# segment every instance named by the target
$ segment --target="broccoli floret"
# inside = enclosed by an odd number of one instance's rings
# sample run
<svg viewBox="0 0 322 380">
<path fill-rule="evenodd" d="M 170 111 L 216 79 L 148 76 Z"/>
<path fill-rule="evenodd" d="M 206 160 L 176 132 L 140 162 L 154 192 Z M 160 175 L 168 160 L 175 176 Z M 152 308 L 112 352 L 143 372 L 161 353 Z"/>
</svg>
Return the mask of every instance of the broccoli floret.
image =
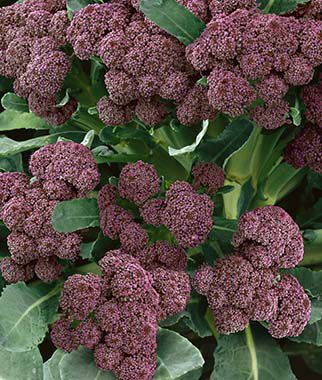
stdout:
<svg viewBox="0 0 322 380">
<path fill-rule="evenodd" d="M 146 163 L 142 161 L 138 161 L 135 163 L 131 163 L 126 165 L 122 170 L 119 176 L 118 189 L 120 196 L 127 199 L 132 201 L 138 205 L 140 205 L 159 192 L 160 188 L 160 180 L 158 175 L 153 165 Z"/>
<path fill-rule="evenodd" d="M 307 124 L 296 138 L 288 144 L 285 150 L 284 154 L 284 158 L 286 162 L 287 162 L 296 168 L 309 167 L 318 173 L 322 173 L 322 131 L 321 127 L 315 125 Z"/>
<path fill-rule="evenodd" d="M 30 281 L 34 276 L 34 262 L 26 265 L 20 265 L 16 263 L 13 259 L 8 257 L 4 257 L 0 262 L 0 270 L 4 279 L 8 283 L 15 283 L 21 281 Z"/>
<path fill-rule="evenodd" d="M 136 223 L 130 223 L 125 225 L 122 229 L 119 237 L 121 244 L 122 250 L 132 254 L 138 250 L 143 249 L 148 243 L 149 238 L 147 232 L 142 228 L 140 224 Z"/>
<path fill-rule="evenodd" d="M 100 224 L 102 231 L 104 235 L 109 237 L 114 240 L 118 238 L 124 226 L 132 222 L 133 222 L 133 216 L 128 212 L 121 207 L 117 205 L 111 205 L 101 210 L 100 216 Z"/>
<path fill-rule="evenodd" d="M 145 223 L 158 227 L 162 224 L 162 215 L 165 205 L 165 203 L 163 199 L 150 199 L 145 202 L 140 208 L 140 214 Z"/>
<path fill-rule="evenodd" d="M 194 186 L 198 191 L 201 187 L 205 187 L 208 194 L 212 196 L 216 193 L 218 189 L 224 186 L 225 178 L 225 174 L 223 170 L 214 163 L 202 162 L 193 167 L 192 172 L 194 179 Z"/>
<path fill-rule="evenodd" d="M 322 129 L 322 116 L 321 109 L 322 87 L 321 81 L 319 86 L 308 86 L 304 87 L 303 96 L 304 103 L 306 108 L 306 112 L 305 115 L 308 121 L 314 124 L 317 124 Z"/>
</svg>

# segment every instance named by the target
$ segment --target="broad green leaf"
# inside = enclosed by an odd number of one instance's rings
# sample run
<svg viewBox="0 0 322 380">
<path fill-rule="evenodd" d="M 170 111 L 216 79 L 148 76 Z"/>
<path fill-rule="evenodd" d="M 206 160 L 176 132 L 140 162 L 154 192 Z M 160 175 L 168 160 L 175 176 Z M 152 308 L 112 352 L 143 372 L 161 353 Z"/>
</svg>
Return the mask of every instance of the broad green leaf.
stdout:
<svg viewBox="0 0 322 380">
<path fill-rule="evenodd" d="M 50 359 L 44 363 L 43 370 L 44 375 L 44 379 L 42 380 L 61 380 L 60 372 L 59 367 L 60 363 L 67 354 L 66 352 L 60 350 L 56 350 Z"/>
<path fill-rule="evenodd" d="M 220 217 L 215 217 L 214 224 L 211 234 L 210 238 L 213 239 L 221 241 L 230 243 L 235 232 L 237 228 L 237 220 L 231 219 L 227 219 Z"/>
<path fill-rule="evenodd" d="M 93 143 L 95 136 L 95 132 L 92 130 L 90 130 L 84 137 L 84 138 L 81 143 L 83 145 L 89 148 L 90 149 Z"/>
<path fill-rule="evenodd" d="M 241 215 L 248 210 L 254 195 L 254 190 L 252 186 L 252 181 L 250 178 L 241 188 L 240 196 L 238 200 L 238 213 L 239 217 Z"/>
<path fill-rule="evenodd" d="M 181 149 L 176 149 L 172 147 L 169 147 L 168 150 L 170 156 L 179 156 L 185 154 L 194 152 L 201 142 L 203 138 L 207 132 L 209 125 L 209 121 L 207 121 L 209 120 L 203 121 L 202 129 L 197 135 L 194 143 L 190 145 L 180 148 Z"/>
<path fill-rule="evenodd" d="M 61 286 L 39 284 L 34 287 L 25 285 L 27 284 L 20 282 L 8 286 L 4 289 L 0 301 L 0 345 L 9 351 L 20 352 L 30 350 L 42 342 L 48 329 L 47 324 L 53 320 L 53 315 L 56 314 L 58 303 L 58 298 Z"/>
<path fill-rule="evenodd" d="M 209 380 L 296 380 L 296 378 L 292 372 L 288 359 L 274 339 L 270 337 L 268 333 L 262 329 L 257 328 L 252 331 L 249 326 L 246 331 L 234 334 L 219 337 L 217 347 L 214 354 L 215 362 L 214 370 Z"/>
<path fill-rule="evenodd" d="M 1 348 L 0 351 L 0 380 L 43 380 L 43 361 L 40 353 L 38 348 L 25 352 L 11 352 Z"/>
<path fill-rule="evenodd" d="M 85 0 L 67 0 L 67 9 L 70 11 L 76 11 L 81 9 L 94 2 L 95 1 Z"/>
<path fill-rule="evenodd" d="M 215 139 L 209 139 L 199 146 L 198 154 L 202 160 L 216 162 L 219 166 L 223 166 L 226 160 L 227 160 L 235 153 L 241 149 L 248 140 L 252 132 L 253 128 L 253 124 L 247 120 L 240 119 L 234 121 Z"/>
<path fill-rule="evenodd" d="M 86 132 L 82 132 L 67 132 L 57 133 L 50 135 L 43 136 L 23 141 L 16 141 L 9 138 L 5 136 L 0 136 L 0 157 L 16 155 L 16 154 L 41 147 L 50 144 L 55 143 L 59 137 L 64 137 L 72 139 L 74 141 L 80 142 L 84 136 Z M 1 129 L 1 119 L 0 121 L 0 131 Z M 0 117 L 1 118 L 2 113 Z"/>
<path fill-rule="evenodd" d="M 206 315 L 208 305 L 205 298 L 200 296 L 194 291 L 193 291 L 192 295 L 188 304 L 185 311 L 179 313 L 161 322 L 160 326 L 165 327 L 172 326 L 182 320 L 190 329 L 201 337 L 205 337 L 213 335 L 205 318 L 205 313 Z"/>
<path fill-rule="evenodd" d="M 296 277 L 299 281 L 305 290 L 313 297 L 321 297 L 322 295 L 322 271 L 313 271 L 310 269 L 302 267 L 297 268 L 286 271 Z"/>
<path fill-rule="evenodd" d="M 22 158 L 21 154 L 16 154 L 18 155 L 8 157 L 0 158 L 0 171 L 7 172 L 23 172 L 23 167 Z"/>
<path fill-rule="evenodd" d="M 98 236 L 96 240 L 92 242 L 82 244 L 81 248 L 81 252 L 80 254 L 83 259 L 90 260 L 95 260 L 93 259 L 99 260 L 105 253 L 108 249 L 112 248 L 111 243 L 113 244 L 112 240 L 106 236 L 104 236 L 102 232 L 99 232 Z"/>
<path fill-rule="evenodd" d="M 77 231 L 85 228 L 94 227 L 100 227 L 99 209 L 96 199 L 90 198 L 92 199 L 76 199 L 68 201 L 59 202 L 54 209 L 52 221 L 53 221 L 53 226 L 56 231 L 65 233 Z"/>
<path fill-rule="evenodd" d="M 307 366 L 313 371 L 322 375 L 322 359 L 321 361 L 322 355 L 322 349 L 320 348 L 317 349 L 309 352 L 303 355 L 303 358 Z"/>
<path fill-rule="evenodd" d="M 141 0 L 140 10 L 145 14 L 145 16 L 167 32 L 175 37 L 184 44 L 187 45 L 191 44 L 193 41 L 199 37 L 205 28 L 205 24 L 197 17 L 187 9 L 174 0 Z"/>
<path fill-rule="evenodd" d="M 318 346 L 322 346 L 322 320 L 319 320 L 319 321 L 313 324 L 308 324 L 305 328 L 303 332 L 300 336 L 296 337 L 289 338 L 290 340 L 301 343 L 305 343 L 312 344 Z"/>
<path fill-rule="evenodd" d="M 49 129 L 44 120 L 36 116 L 30 112 L 19 112 L 12 110 L 6 110 L 0 113 L 0 131 L 5 131 L 19 129 L 34 129 L 38 130 L 45 129 Z"/>
<path fill-rule="evenodd" d="M 157 341 L 158 345 L 158 358 L 160 365 L 159 369 L 158 369 L 154 378 L 156 380 L 168 380 L 181 379 L 198 380 L 200 377 L 204 363 L 204 360 L 199 350 L 188 340 L 177 333 L 176 332 L 164 329 L 159 329 Z M 167 377 L 163 376 L 166 372 Z"/>
<path fill-rule="evenodd" d="M 4 92 L 12 91 L 13 83 L 13 79 L 0 76 L 0 92 L 6 93 Z"/>
<path fill-rule="evenodd" d="M 69 354 L 65 354 L 60 362 L 59 366 L 60 372 L 61 380 L 116 380 L 114 376 L 111 372 L 105 372 L 101 371 L 96 367 L 93 356 L 93 352 L 81 346 L 78 350 L 73 352 Z"/>
<path fill-rule="evenodd" d="M 270 13 L 283 14 L 287 13 L 296 9 L 299 5 L 308 3 L 311 0 L 261 0 L 261 7 L 264 11 L 266 13 Z"/>
<path fill-rule="evenodd" d="M 297 219 L 297 223 L 303 228 L 308 228 L 308 227 L 317 229 L 322 228 L 322 197 L 313 207 L 309 209 L 304 213 L 300 215 Z"/>
<path fill-rule="evenodd" d="M 18 96 L 15 93 L 9 92 L 2 97 L 1 102 L 2 107 L 6 110 L 11 110 L 21 112 L 29 112 L 29 108 L 26 100 L 25 99 Z"/>
</svg>

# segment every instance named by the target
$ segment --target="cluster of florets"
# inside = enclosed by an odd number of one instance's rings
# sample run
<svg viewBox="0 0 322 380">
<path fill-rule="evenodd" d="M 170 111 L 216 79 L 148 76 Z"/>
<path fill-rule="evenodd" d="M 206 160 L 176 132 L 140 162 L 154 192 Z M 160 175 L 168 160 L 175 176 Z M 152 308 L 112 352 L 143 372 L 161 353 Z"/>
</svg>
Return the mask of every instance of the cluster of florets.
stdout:
<svg viewBox="0 0 322 380">
<path fill-rule="evenodd" d="M 300 18 L 308 18 L 318 20 L 322 20 L 322 0 L 310 0 L 310 1 L 303 4 L 299 4 L 292 14 L 294 16 Z"/>
<path fill-rule="evenodd" d="M 127 245 L 123 244 L 121 249 L 108 252 L 99 263 L 102 272 L 102 276 L 92 274 L 71 276 L 65 283 L 60 302 L 62 317 L 52 326 L 51 339 L 57 348 L 70 352 L 82 345 L 94 351 L 94 359 L 97 367 L 104 371 L 112 371 L 119 380 L 127 380 L 140 379 L 150 380 L 155 372 L 157 363 L 156 346 L 156 337 L 158 326 L 160 320 L 185 309 L 190 293 L 190 287 L 189 276 L 184 272 L 186 261 L 182 264 L 180 255 L 175 256 L 176 250 L 169 245 L 168 262 L 165 258 L 167 242 L 162 250 L 162 242 L 156 249 L 150 248 L 155 258 L 155 265 L 148 270 L 141 265 L 139 260 L 127 253 L 126 249 Z M 167 269 L 167 265 L 171 265 L 173 269 Z M 158 265 L 156 257 L 161 258 Z M 176 272 L 176 259 L 178 270 Z"/>
<path fill-rule="evenodd" d="M 14 79 L 14 89 L 17 95 L 27 99 L 31 110 L 37 115 L 44 118 L 52 125 L 58 125 L 62 124 L 71 117 L 77 107 L 77 102 L 72 98 L 64 107 L 56 107 L 57 101 L 57 93 L 62 89 L 64 80 L 70 68 L 70 62 L 68 56 L 59 49 L 66 43 L 66 33 L 69 22 L 66 9 L 66 2 L 49 0 L 44 2 L 36 1 L 26 1 L 22 3 L 0 8 L 0 75 Z"/>
<path fill-rule="evenodd" d="M 322 114 L 321 110 L 322 88 L 322 74 L 320 77 L 320 83 L 316 85 L 306 86 L 303 91 L 303 99 L 305 106 L 306 110 L 305 115 L 307 120 L 313 124 L 315 124 L 321 128 L 322 128 Z"/>
<path fill-rule="evenodd" d="M 301 86 L 306 85 L 313 79 L 314 69 L 322 63 L 322 44 L 321 39 L 322 25 L 321 21 L 307 20 L 298 20 L 293 17 L 283 17 L 272 14 L 263 14 L 258 10 L 239 9 L 230 13 L 225 14 L 221 13 L 213 17 L 200 37 L 186 48 L 186 57 L 196 70 L 208 75 L 208 100 L 213 109 L 227 114 L 232 117 L 236 117 L 248 112 L 254 121 L 261 127 L 268 129 L 275 129 L 288 122 L 289 104 L 284 98 L 290 86 Z M 263 104 L 254 104 L 256 99 L 261 99 Z M 233 11 L 235 2 L 228 2 L 232 4 Z"/>
<path fill-rule="evenodd" d="M 225 178 L 225 174 L 223 169 L 219 167 L 215 164 L 210 162 L 201 162 L 193 167 L 192 172 L 194 178 L 194 182 L 193 184 L 195 189 L 198 190 L 203 187 L 204 187 L 207 193 L 212 196 L 222 187 L 224 186 Z"/>
<path fill-rule="evenodd" d="M 270 334 L 276 338 L 300 335 L 310 319 L 311 306 L 309 298 L 295 277 L 288 275 L 280 275 L 278 270 L 293 268 L 302 260 L 304 251 L 303 240 L 299 228 L 289 215 L 281 208 L 274 206 L 268 206 L 245 213 L 241 218 L 233 240 L 235 247 L 235 254 L 216 261 L 214 267 L 206 266 L 201 267 L 196 273 L 193 280 L 193 285 L 200 294 L 205 295 L 214 314 L 217 330 L 224 334 L 228 334 L 244 330 L 250 320 L 263 321 L 268 322 Z"/>
<path fill-rule="evenodd" d="M 188 182 L 178 181 L 171 185 L 165 195 L 165 199 L 156 197 L 160 191 L 160 179 L 153 165 L 139 161 L 125 166 L 120 173 L 118 184 L 118 193 L 120 197 L 135 203 L 139 208 L 140 214 L 145 223 L 158 227 L 162 224 L 168 228 L 174 236 L 181 247 L 186 248 L 195 247 L 205 242 L 213 225 L 213 202 L 207 194 L 200 195 Z M 113 239 L 123 239 L 122 230 L 129 225 L 133 225 L 130 235 L 135 247 L 142 241 L 142 247 L 146 244 L 146 238 L 142 231 L 139 233 L 137 228 L 134 228 L 134 216 L 129 212 L 116 204 L 116 189 L 108 185 L 101 190 L 99 197 L 99 203 L 101 211 L 101 226 L 103 233 Z M 201 184 L 210 185 L 204 174 L 196 173 L 197 188 Z M 218 173 L 212 173 L 215 179 L 220 176 L 220 186 L 222 182 L 222 173 L 218 167 Z M 210 193 L 215 189 L 211 186 Z"/>
<path fill-rule="evenodd" d="M 284 157 L 285 161 L 296 168 L 310 167 L 309 168 L 317 172 L 322 174 L 322 125 L 320 126 L 315 125 L 311 124 L 307 124 L 296 137 L 296 138 L 289 143 L 286 148 L 284 153 Z"/>
<path fill-rule="evenodd" d="M 99 182 L 99 175 L 96 164 L 88 148 L 80 144 L 65 142 L 60 142 L 40 149 L 31 156 L 29 169 L 35 179 L 32 183 L 24 173 L 0 173 L 0 217 L 10 231 L 7 242 L 11 257 L 6 257 L 1 260 L 0 269 L 5 280 L 9 283 L 31 280 L 36 275 L 40 279 L 46 282 L 54 281 L 62 274 L 63 268 L 58 259 L 71 260 L 76 260 L 79 254 L 82 240 L 80 233 L 59 233 L 52 228 L 52 215 L 55 207 L 59 201 L 84 196 L 89 190 L 93 190 Z"/>
<path fill-rule="evenodd" d="M 207 102 L 206 90 L 199 86 L 195 88 L 193 78 L 195 74 L 187 64 L 184 45 L 145 18 L 137 9 L 135 2 L 119 2 L 115 1 L 110 3 L 89 5 L 75 13 L 68 31 L 68 38 L 72 45 L 77 56 L 81 59 L 87 59 L 93 55 L 99 56 L 109 69 L 105 76 L 105 82 L 109 95 L 103 98 L 98 102 L 97 107 L 101 120 L 107 125 L 119 125 L 129 122 L 135 115 L 147 125 L 157 125 L 163 120 L 167 113 L 163 99 L 175 101 L 182 109 L 193 108 L 187 116 L 182 110 L 178 112 L 178 119 L 185 124 L 192 124 L 213 116 L 214 112 Z"/>
</svg>

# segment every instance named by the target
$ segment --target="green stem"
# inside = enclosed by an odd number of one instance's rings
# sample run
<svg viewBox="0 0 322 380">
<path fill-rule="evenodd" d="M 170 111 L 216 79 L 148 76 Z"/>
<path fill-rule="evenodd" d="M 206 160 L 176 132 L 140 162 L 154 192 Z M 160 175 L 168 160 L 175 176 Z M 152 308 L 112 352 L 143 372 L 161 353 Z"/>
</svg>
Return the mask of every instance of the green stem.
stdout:
<svg viewBox="0 0 322 380">
<path fill-rule="evenodd" d="M 212 333 L 217 341 L 220 335 L 216 329 L 215 326 L 214 317 L 212 312 L 209 307 L 205 315 L 205 319 L 207 322 L 209 327 L 212 332 Z"/>
<path fill-rule="evenodd" d="M 86 274 L 91 273 L 98 274 L 98 275 L 102 274 L 101 270 L 99 266 L 99 265 L 94 262 L 92 262 L 92 263 L 77 267 L 74 270 L 75 273 L 80 274 Z"/>
<path fill-rule="evenodd" d="M 246 337 L 246 341 L 247 345 L 251 358 L 252 370 L 253 380 L 259 380 L 258 362 L 257 357 L 255 345 L 254 341 L 253 336 L 250 325 L 248 325 L 245 331 Z"/>
<path fill-rule="evenodd" d="M 271 9 L 275 2 L 275 0 L 269 0 L 268 4 L 266 6 L 263 10 L 263 13 L 269 13 Z"/>
</svg>

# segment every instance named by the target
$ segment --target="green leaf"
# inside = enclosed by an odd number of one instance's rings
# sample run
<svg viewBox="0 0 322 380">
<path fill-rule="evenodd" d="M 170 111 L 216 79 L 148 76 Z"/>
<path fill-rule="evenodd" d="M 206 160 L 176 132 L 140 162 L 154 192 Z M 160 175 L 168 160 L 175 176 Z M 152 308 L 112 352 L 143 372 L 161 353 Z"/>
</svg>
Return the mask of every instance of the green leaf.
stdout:
<svg viewBox="0 0 322 380">
<path fill-rule="evenodd" d="M 1 365 L 0 370 L 0 380 L 43 380 L 43 361 L 40 353 L 38 348 L 25 352 L 11 352 L 1 348 L 0 351 L 0 361 Z"/>
<path fill-rule="evenodd" d="M 54 209 L 52 221 L 53 221 L 53 226 L 56 231 L 61 232 L 67 233 L 77 231 L 85 228 L 94 227 L 100 227 L 99 209 L 96 199 L 90 198 L 92 199 L 76 199 L 67 201 L 59 202 Z"/>
<path fill-rule="evenodd" d="M 158 357 L 160 365 L 153 380 L 172 380 L 177 379 L 197 380 L 201 377 L 202 368 L 204 364 L 204 360 L 199 350 L 188 340 L 177 333 L 176 332 L 164 329 L 159 329 L 157 341 L 158 345 Z"/>
<path fill-rule="evenodd" d="M 89 130 L 91 131 L 87 132 L 82 141 L 81 144 L 89 148 L 90 149 L 93 143 L 95 137 L 95 133 L 94 130 Z"/>
<path fill-rule="evenodd" d="M 44 379 L 42 380 L 61 380 L 60 372 L 59 367 L 60 363 L 64 357 L 67 353 L 63 351 L 59 350 L 56 350 L 50 359 L 44 363 L 43 369 L 44 375 Z"/>
<path fill-rule="evenodd" d="M 4 92 L 12 91 L 13 83 L 13 79 L 1 76 L 0 77 L 0 92 L 6 93 Z"/>
<path fill-rule="evenodd" d="M 23 141 L 16 141 L 9 138 L 5 136 L 0 136 L 0 157 L 16 155 L 16 154 L 41 147 L 50 144 L 54 143 L 61 137 L 66 137 L 66 138 L 70 137 L 71 140 L 80 142 L 84 136 L 85 132 L 76 131 L 74 132 L 67 132 L 57 133 L 50 135 L 43 136 Z M 1 128 L 1 120 L 0 121 L 0 130 Z M 1 118 L 1 113 L 0 117 Z"/>
<path fill-rule="evenodd" d="M 101 380 L 117 380 L 111 372 L 105 372 L 101 371 L 96 367 L 93 356 L 93 351 L 87 349 L 81 346 L 77 351 L 64 355 L 59 365 L 61 380 L 90 380 L 94 379 Z"/>
<path fill-rule="evenodd" d="M 2 97 L 1 102 L 2 107 L 7 110 L 11 110 L 21 112 L 29 112 L 29 108 L 26 100 L 25 99 L 18 96 L 14 93 L 8 92 Z"/>
<path fill-rule="evenodd" d="M 88 108 L 88 111 L 87 111 L 89 115 L 97 115 L 98 113 L 96 106 Z"/>
<path fill-rule="evenodd" d="M 310 269 L 302 267 L 297 268 L 286 271 L 296 277 L 299 281 L 305 290 L 307 290 L 312 297 L 321 297 L 322 295 L 322 271 L 313 271 Z"/>
<path fill-rule="evenodd" d="M 302 228 L 307 228 L 309 227 L 314 229 L 318 229 L 322 228 L 322 198 L 318 200 L 318 201 L 313 207 L 309 209 L 304 213 L 298 216 L 297 221 L 297 222 L 301 227 Z"/>
<path fill-rule="evenodd" d="M 205 313 L 206 315 L 208 305 L 205 298 L 200 296 L 194 290 L 185 311 L 179 313 L 161 322 L 161 327 L 166 327 L 171 326 L 179 322 L 179 320 L 183 320 L 183 321 L 190 329 L 201 337 L 205 337 L 213 335 L 205 318 Z"/>
<path fill-rule="evenodd" d="M 174 0 L 141 0 L 140 8 L 146 17 L 173 36 L 186 45 L 190 44 L 199 37 L 205 28 L 205 24 L 197 17 L 187 9 Z"/>
<path fill-rule="evenodd" d="M 265 13 L 285 14 L 296 9 L 298 5 L 305 4 L 309 2 L 311 0 L 262 0 L 261 3 L 261 7 Z"/>
<path fill-rule="evenodd" d="M 93 3 L 93 1 L 85 0 L 67 0 L 67 9 L 70 11 L 76 11 L 81 9 L 92 3 Z"/>
<path fill-rule="evenodd" d="M 207 121 L 209 120 L 203 121 L 202 129 L 197 135 L 194 143 L 190 145 L 177 149 L 170 147 L 168 149 L 169 155 L 172 156 L 179 156 L 187 153 L 191 153 L 195 151 L 198 146 L 207 132 L 209 125 L 209 121 Z"/>
<path fill-rule="evenodd" d="M 112 240 L 104 235 L 100 231 L 96 240 L 92 242 L 82 244 L 81 247 L 81 251 L 80 256 L 84 259 L 88 260 L 92 260 L 96 259 L 97 260 L 102 257 L 107 250 L 112 247 L 111 246 Z"/>
<path fill-rule="evenodd" d="M 296 337 L 288 338 L 291 340 L 300 343 L 305 343 L 312 344 L 318 346 L 322 346 L 322 320 L 319 320 L 319 321 L 313 324 L 308 324 L 305 328 L 303 332 L 300 336 Z"/>
<path fill-rule="evenodd" d="M 288 359 L 275 341 L 268 334 L 264 329 L 260 328 L 252 330 L 249 326 L 245 332 L 223 336 L 218 339 L 218 345 L 214 353 L 215 361 L 214 371 L 211 376 L 210 380 L 270 380 L 297 380 L 292 371 Z"/>
<path fill-rule="evenodd" d="M 211 239 L 213 239 L 228 243 L 230 243 L 237 228 L 237 220 L 231 219 L 227 219 L 220 217 L 215 217 L 214 224 L 211 234 Z"/>
<path fill-rule="evenodd" d="M 32 113 L 28 112 L 23 112 L 23 113 L 11 110 L 6 110 L 0 113 L 0 131 L 5 131 L 19 129 L 34 129 L 38 130 L 45 129 L 49 129 L 44 120 L 36 116 Z"/>
<path fill-rule="evenodd" d="M 23 172 L 23 167 L 22 158 L 21 154 L 17 154 L 17 155 L 9 157 L 0 158 L 0 171 L 7 172 Z"/>
<path fill-rule="evenodd" d="M 307 366 L 313 371 L 317 373 L 322 374 L 322 359 L 321 361 L 322 353 L 322 349 L 316 349 L 316 350 L 309 352 L 302 356 Z"/>
<path fill-rule="evenodd" d="M 205 143 L 201 144 L 198 150 L 198 154 L 202 160 L 216 162 L 219 166 L 223 166 L 226 160 L 228 160 L 233 154 L 241 149 L 248 140 L 251 134 L 253 129 L 253 125 L 250 121 L 242 119 L 233 121 L 216 139 L 208 139 Z"/>
<path fill-rule="evenodd" d="M 250 179 L 242 186 L 240 196 L 238 200 L 238 213 L 239 217 L 241 215 L 248 210 L 254 195 L 254 190 L 252 186 L 252 179 Z"/>
<path fill-rule="evenodd" d="M 0 299 L 0 345 L 6 349 L 11 351 L 18 352 L 27 351 L 32 349 L 42 342 L 48 329 L 47 324 L 52 321 L 57 310 L 58 306 L 58 298 L 61 286 L 39 284 L 34 287 L 28 286 L 24 283 L 20 282 L 19 283 L 7 286 L 4 290 Z"/>
</svg>

